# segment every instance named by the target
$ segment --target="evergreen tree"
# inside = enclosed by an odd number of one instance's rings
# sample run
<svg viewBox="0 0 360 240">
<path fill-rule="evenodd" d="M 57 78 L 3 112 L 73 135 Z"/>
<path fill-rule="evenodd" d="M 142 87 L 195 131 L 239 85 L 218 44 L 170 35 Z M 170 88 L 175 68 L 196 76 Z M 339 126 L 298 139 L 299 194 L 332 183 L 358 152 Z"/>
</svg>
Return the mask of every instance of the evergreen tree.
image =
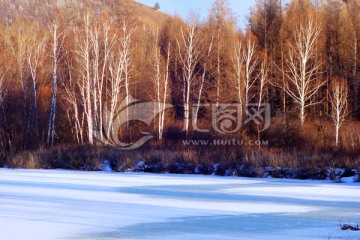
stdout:
<svg viewBox="0 0 360 240">
<path fill-rule="evenodd" d="M 160 5 L 157 1 L 154 6 L 155 11 L 156 10 L 159 10 L 160 9 Z"/>
</svg>

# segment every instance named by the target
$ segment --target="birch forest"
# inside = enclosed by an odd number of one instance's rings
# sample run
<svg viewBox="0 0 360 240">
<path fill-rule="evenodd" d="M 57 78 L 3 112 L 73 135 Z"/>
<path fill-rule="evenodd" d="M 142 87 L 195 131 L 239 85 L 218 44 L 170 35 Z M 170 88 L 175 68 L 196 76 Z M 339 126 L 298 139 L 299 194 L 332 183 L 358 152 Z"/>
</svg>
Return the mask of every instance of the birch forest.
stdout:
<svg viewBox="0 0 360 240">
<path fill-rule="evenodd" d="M 238 147 L 230 157 L 235 161 L 248 155 L 266 161 L 280 155 L 285 159 L 301 158 L 310 155 L 309 159 L 319 166 L 327 165 L 327 159 L 334 159 L 342 154 L 348 156 L 341 164 L 349 165 L 356 164 L 360 159 L 360 0 L 257 0 L 255 5 L 248 14 L 247 29 L 240 29 L 237 18 L 226 0 L 215 0 L 206 18 L 202 19 L 195 12 L 186 19 L 177 16 L 170 16 L 151 6 L 146 6 L 132 0 L 95 0 L 91 1 L 73 0 L 52 1 L 38 0 L 0 0 L 0 157 L 2 165 L 18 154 L 28 151 L 44 151 L 58 147 L 83 146 L 106 146 L 106 136 L 111 136 L 120 102 L 129 105 L 135 100 L 142 102 L 154 102 L 154 120 L 148 125 L 134 121 L 125 121 L 117 133 L 123 142 L 135 142 L 145 131 L 155 136 L 148 145 L 153 149 L 175 149 L 174 144 L 183 145 L 183 140 L 204 139 L 225 139 L 266 140 L 266 146 Z M 245 117 L 249 104 L 269 103 L 271 107 L 271 125 L 265 132 L 255 124 L 243 125 L 239 131 L 228 136 L 213 131 L 210 105 L 240 104 L 240 113 Z M 223 149 L 214 150 L 214 157 L 228 151 Z M 193 146 L 194 158 L 201 153 Z M 121 117 L 129 118 L 129 111 Z M 104 116 L 104 111 L 110 112 L 110 116 Z M 186 151 L 182 145 L 179 151 Z M 166 104 L 173 106 L 167 110 Z"/>
</svg>

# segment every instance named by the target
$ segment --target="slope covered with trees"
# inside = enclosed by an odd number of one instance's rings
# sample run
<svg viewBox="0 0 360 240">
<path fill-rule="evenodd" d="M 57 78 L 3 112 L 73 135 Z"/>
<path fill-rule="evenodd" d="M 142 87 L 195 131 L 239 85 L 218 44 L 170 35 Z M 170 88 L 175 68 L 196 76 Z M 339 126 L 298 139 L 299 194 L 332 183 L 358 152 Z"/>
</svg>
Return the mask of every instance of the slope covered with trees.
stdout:
<svg viewBox="0 0 360 240">
<path fill-rule="evenodd" d="M 141 135 L 141 131 L 150 132 L 161 140 L 152 140 L 147 146 L 162 152 L 160 159 L 170 161 L 167 151 L 179 153 L 181 161 L 201 162 L 205 150 L 210 162 L 238 162 L 261 166 L 270 165 L 284 167 L 326 167 L 357 166 L 360 159 L 360 66 L 360 0 L 329 0 L 325 1 L 293 0 L 284 5 L 280 0 L 259 0 L 249 14 L 248 28 L 243 31 L 237 29 L 236 19 L 226 0 L 215 0 L 206 20 L 202 23 L 195 14 L 185 20 L 167 15 L 132 0 L 95 0 L 91 1 L 71 0 L 47 1 L 19 0 L 15 1 L 1 0 L 0 5 L 0 79 L 0 139 L 1 163 L 22 166 L 16 163 L 26 151 L 40 151 L 42 155 L 52 152 L 45 159 L 57 158 L 51 149 L 63 148 L 68 149 L 89 144 L 95 148 L 106 148 L 109 135 L 113 134 L 124 142 L 135 142 Z M 265 132 L 255 123 L 245 124 L 239 131 L 218 132 L 213 124 L 212 109 L 223 104 L 239 104 L 237 116 L 245 122 L 250 105 L 257 105 L 259 111 L 262 103 L 271 103 L 271 124 Z M 154 109 L 154 120 L 149 126 L 130 120 L 128 108 L 120 121 L 116 116 L 120 103 L 131 104 L 136 99 L 142 102 L 158 102 Z M 265 146 L 222 146 L 209 148 L 209 146 L 184 146 L 183 141 L 196 139 L 247 140 L 266 141 Z M 112 133 L 117 121 L 124 122 L 118 132 Z M 165 111 L 167 103 L 175 107 Z M 143 153 L 146 148 L 133 151 Z"/>
</svg>

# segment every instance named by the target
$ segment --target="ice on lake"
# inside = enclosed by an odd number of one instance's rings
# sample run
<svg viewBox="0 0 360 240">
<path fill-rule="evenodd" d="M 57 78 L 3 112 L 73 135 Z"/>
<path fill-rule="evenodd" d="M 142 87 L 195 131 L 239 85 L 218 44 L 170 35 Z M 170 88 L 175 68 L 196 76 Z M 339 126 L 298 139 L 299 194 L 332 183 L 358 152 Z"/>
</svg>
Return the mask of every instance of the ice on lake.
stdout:
<svg viewBox="0 0 360 240">
<path fill-rule="evenodd" d="M 86 172 L 57 170 L 18 170 L 0 169 L 0 239 L 19 240 L 27 239 L 32 240 L 73 239 L 80 240 L 149 239 L 360 239 L 360 232 L 340 231 L 340 223 L 360 224 L 360 184 L 356 183 L 341 184 L 322 181 L 307 181 L 264 179 L 247 179 L 243 178 L 187 175 L 157 175 L 133 173 Z"/>
</svg>

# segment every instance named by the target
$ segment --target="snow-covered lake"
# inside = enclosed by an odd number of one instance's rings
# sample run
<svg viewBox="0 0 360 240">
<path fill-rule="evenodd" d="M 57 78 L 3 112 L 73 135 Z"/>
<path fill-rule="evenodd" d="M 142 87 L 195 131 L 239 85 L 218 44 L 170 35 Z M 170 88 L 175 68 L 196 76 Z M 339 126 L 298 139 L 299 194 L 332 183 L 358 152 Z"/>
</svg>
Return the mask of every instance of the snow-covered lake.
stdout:
<svg viewBox="0 0 360 240">
<path fill-rule="evenodd" d="M 289 239 L 360 239 L 360 232 L 341 231 L 339 225 L 343 223 L 360 224 L 360 184 L 338 184 L 322 181 L 305 181 L 262 179 L 246 179 L 242 178 L 186 175 L 159 175 L 124 173 L 86 172 L 55 170 L 16 170 L 0 169 L 0 239 L 13 240 L 45 240 L 62 239 L 66 240 L 139 239 Z"/>
</svg>

